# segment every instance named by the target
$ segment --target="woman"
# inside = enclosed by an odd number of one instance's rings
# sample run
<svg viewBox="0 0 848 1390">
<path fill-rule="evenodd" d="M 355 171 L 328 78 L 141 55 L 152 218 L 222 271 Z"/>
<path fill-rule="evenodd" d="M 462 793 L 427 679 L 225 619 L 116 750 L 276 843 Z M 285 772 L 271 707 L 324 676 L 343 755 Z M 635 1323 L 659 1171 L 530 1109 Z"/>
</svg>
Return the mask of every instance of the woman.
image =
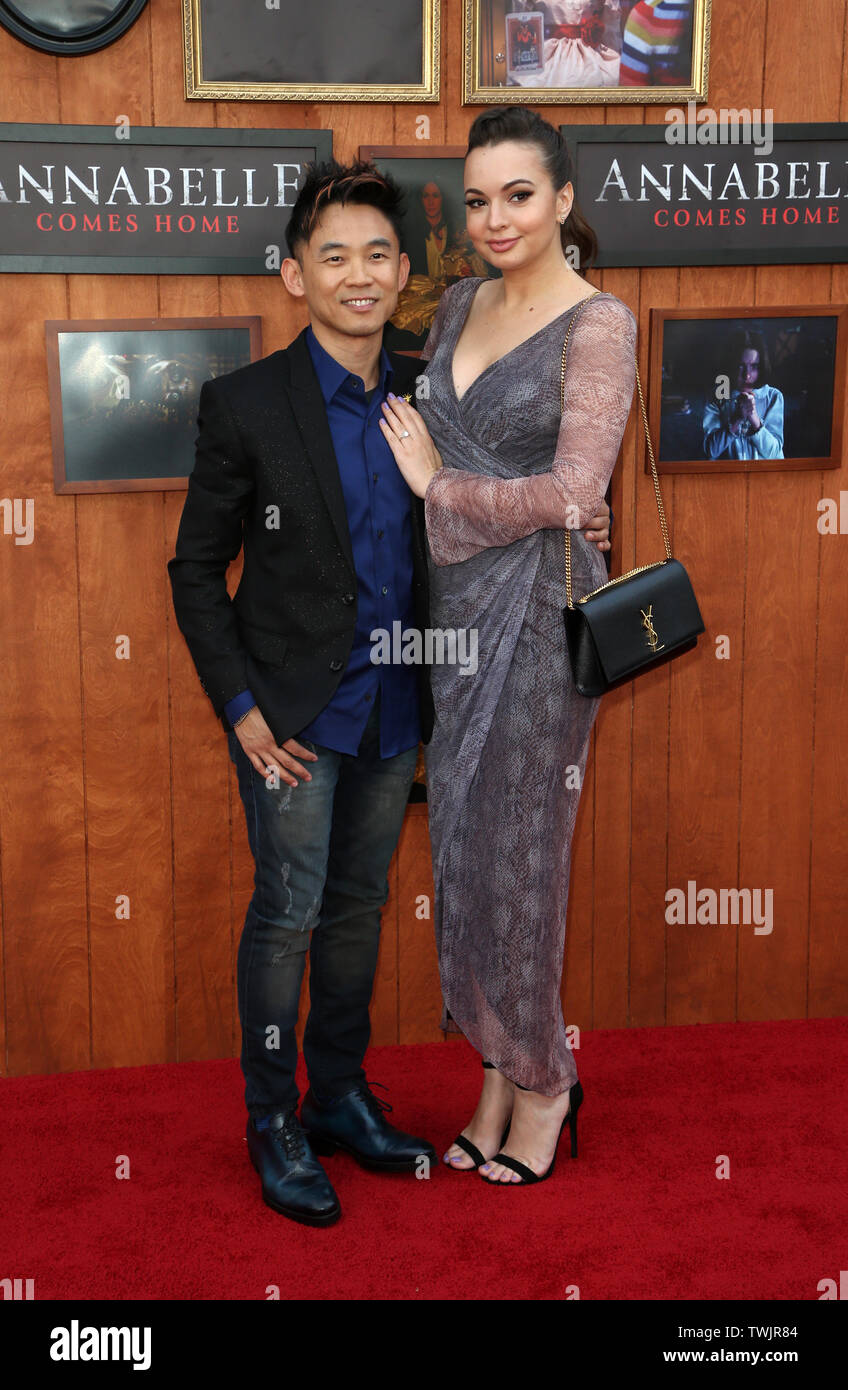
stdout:
<svg viewBox="0 0 848 1390">
<path fill-rule="evenodd" d="M 571 840 L 591 728 L 600 701 L 577 694 L 570 675 L 562 614 L 565 598 L 564 526 L 571 528 L 573 586 L 578 596 L 607 581 L 604 558 L 578 531 L 597 512 L 616 460 L 634 392 L 636 322 L 630 310 L 615 295 L 593 292 L 567 262 L 575 247 L 586 265 L 597 245 L 575 205 L 567 151 L 559 132 L 520 105 L 481 113 L 472 125 L 465 165 L 467 231 L 477 251 L 502 273 L 502 278 L 463 280 L 445 290 L 425 350 L 429 399 L 420 400 L 420 414 L 404 401 L 389 401 L 382 428 L 409 487 L 423 498 L 431 557 L 431 610 L 434 627 L 478 630 L 478 671 L 471 677 L 454 664 L 431 667 L 436 723 L 426 756 L 435 892 L 434 919 L 445 1008 L 488 1065 L 477 1111 L 445 1159 L 457 1168 L 477 1167 L 487 1180 L 519 1184 L 547 1177 L 567 1114 L 583 1097 L 565 1031 L 560 1000 Z M 571 321 L 563 412 L 560 416 L 560 372 L 564 335 Z M 510 1117 L 508 1142 L 499 1147 Z"/>
</svg>

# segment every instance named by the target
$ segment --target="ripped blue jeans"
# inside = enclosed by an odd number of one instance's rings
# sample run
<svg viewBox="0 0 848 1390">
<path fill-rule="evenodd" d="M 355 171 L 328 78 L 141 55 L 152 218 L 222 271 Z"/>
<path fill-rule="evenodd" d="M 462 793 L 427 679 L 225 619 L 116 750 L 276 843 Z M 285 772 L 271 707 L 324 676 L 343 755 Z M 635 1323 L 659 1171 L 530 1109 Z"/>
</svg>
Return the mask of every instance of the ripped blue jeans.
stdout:
<svg viewBox="0 0 848 1390">
<path fill-rule="evenodd" d="M 247 1109 L 255 1118 L 298 1102 L 296 1025 L 307 950 L 310 958 L 310 1008 L 302 1044 L 310 1085 L 320 1099 L 347 1093 L 365 1075 L 362 1064 L 370 1037 L 369 1009 L 378 954 L 381 909 L 388 895 L 387 872 L 400 832 L 416 763 L 417 747 L 385 760 L 379 757 L 379 697 L 355 755 L 342 754 L 302 739 L 303 745 L 318 753 L 318 762 L 305 762 L 313 781 L 270 789 L 245 754 L 233 730 L 227 730 L 230 757 L 235 764 L 255 867 L 254 892 L 248 908 L 238 950 L 238 1002 L 242 1032 L 241 1060 Z"/>
</svg>

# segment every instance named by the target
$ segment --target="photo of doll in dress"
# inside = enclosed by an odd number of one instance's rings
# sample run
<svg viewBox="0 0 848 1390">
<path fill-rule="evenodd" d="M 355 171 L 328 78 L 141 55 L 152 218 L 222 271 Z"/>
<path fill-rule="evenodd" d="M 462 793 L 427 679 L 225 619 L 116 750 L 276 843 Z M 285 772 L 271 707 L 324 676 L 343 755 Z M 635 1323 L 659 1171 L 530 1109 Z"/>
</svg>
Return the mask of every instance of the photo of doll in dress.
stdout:
<svg viewBox="0 0 848 1390">
<path fill-rule="evenodd" d="M 691 79 L 692 0 L 541 0 L 535 5 L 519 0 L 508 0 L 503 18 L 503 48 L 508 56 L 508 86 L 573 89 L 632 86 L 686 85 Z M 496 0 L 483 0 L 482 8 L 490 10 L 495 46 L 502 44 Z M 544 39 L 538 53 L 535 36 L 541 30 Z M 521 54 L 522 40 L 529 50 Z"/>
</svg>

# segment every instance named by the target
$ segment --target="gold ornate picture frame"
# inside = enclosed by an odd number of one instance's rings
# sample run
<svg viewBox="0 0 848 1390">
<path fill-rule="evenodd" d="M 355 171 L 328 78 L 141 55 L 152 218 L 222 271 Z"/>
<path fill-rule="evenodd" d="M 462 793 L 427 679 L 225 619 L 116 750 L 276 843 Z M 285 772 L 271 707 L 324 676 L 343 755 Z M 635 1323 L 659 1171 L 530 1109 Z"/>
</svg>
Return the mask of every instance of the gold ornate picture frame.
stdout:
<svg viewBox="0 0 848 1390">
<path fill-rule="evenodd" d="M 305 0 L 279 0 L 278 8 L 268 8 L 263 1 L 183 0 L 185 89 L 186 99 L 324 102 L 438 102 L 440 94 L 440 0 L 395 0 L 387 13 L 370 6 L 366 0 L 324 0 L 308 5 Z"/>
<path fill-rule="evenodd" d="M 645 0 L 550 0 L 535 4 L 519 0 L 465 0 L 463 104 L 563 104 L 662 103 L 670 105 L 707 99 L 712 0 L 662 0 L 670 12 L 659 25 Z"/>
</svg>

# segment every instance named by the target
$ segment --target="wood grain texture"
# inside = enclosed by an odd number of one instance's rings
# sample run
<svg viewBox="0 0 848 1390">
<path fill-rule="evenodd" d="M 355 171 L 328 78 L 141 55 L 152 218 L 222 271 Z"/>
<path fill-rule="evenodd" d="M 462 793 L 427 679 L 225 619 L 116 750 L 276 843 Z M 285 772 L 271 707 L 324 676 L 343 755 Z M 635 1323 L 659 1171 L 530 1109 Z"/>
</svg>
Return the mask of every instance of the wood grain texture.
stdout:
<svg viewBox="0 0 848 1390">
<path fill-rule="evenodd" d="M 442 1007 L 433 919 L 433 900 L 434 890 L 428 825 L 425 804 L 410 805 L 398 848 L 398 1040 L 421 1042 L 438 1040 L 442 1035 L 439 1027 Z"/>
<path fill-rule="evenodd" d="M 231 817 L 229 795 L 230 763 L 222 730 L 196 677 L 187 646 L 177 626 L 169 596 L 167 604 L 166 631 L 169 689 L 180 694 L 170 700 L 169 725 L 173 884 L 174 973 L 177 1059 L 228 1056 L 237 1045 L 238 1032 L 233 955 L 234 924 L 231 897 Z M 156 124 L 179 126 L 215 125 L 211 104 L 185 101 L 183 94 L 182 27 L 180 6 L 150 6 L 152 53 L 151 81 Z M 159 311 L 162 315 L 221 314 L 220 276 L 162 276 L 158 278 Z M 173 553 L 185 496 L 163 493 L 160 560 L 163 567 Z"/>
<path fill-rule="evenodd" d="M 33 542 L 19 545 L 11 533 L 0 533 L 0 593 L 2 726 L 0 808 L 5 1024 L 4 1073 L 72 1071 L 92 1065 L 89 988 L 89 923 L 77 554 L 78 499 L 53 493 L 44 319 L 68 315 L 67 277 L 4 274 L 0 342 L 0 418 L 2 422 L 2 495 L 32 508 Z M 19 44 L 0 30 L 3 118 L 61 120 L 55 59 Z"/>
<path fill-rule="evenodd" d="M 265 355 L 288 344 L 307 320 L 276 277 L 40 275 L 4 274 L 0 344 L 2 497 L 32 500 L 36 528 L 31 546 L 0 533 L 0 760 L 0 1074 L 11 1075 L 239 1054 L 235 955 L 254 880 L 241 800 L 220 723 L 203 693 L 173 614 L 167 572 L 183 504 L 183 493 L 56 495 L 53 490 L 44 333 L 45 318 L 260 314 Z M 848 1004 L 848 972 L 840 932 L 848 907 L 845 710 L 847 690 L 845 536 L 819 533 L 817 503 L 848 489 L 842 469 L 661 477 L 673 546 L 692 578 L 707 628 L 696 651 L 606 696 L 593 730 L 575 836 L 562 989 L 566 1022 L 585 1028 L 841 1014 Z M 441 104 L 185 102 L 179 5 L 153 0 L 127 35 L 102 53 L 68 60 L 37 53 L 0 29 L 0 121 L 112 124 L 120 115 L 139 125 L 332 128 L 338 158 L 355 158 L 361 145 L 464 145 L 476 108 L 462 106 L 462 3 L 443 0 Z M 819 0 L 814 11 L 778 0 L 714 0 L 709 106 L 772 108 L 776 122 L 848 120 L 848 12 L 842 0 Z M 390 872 L 371 1018 L 375 1044 L 441 1039 L 426 807 L 410 807 Z M 847 302 L 848 266 L 611 269 L 588 278 L 631 305 L 638 318 L 640 371 L 647 388 L 650 308 Z M 613 481 L 613 574 L 660 556 L 661 536 L 636 402 Z M 758 936 L 748 924 L 676 926 L 666 922 L 666 891 L 694 880 L 698 888 L 772 889 L 775 930 Z M 657 123 L 661 106 L 545 107 L 552 123 Z M 130 638 L 130 660 L 116 660 L 116 637 Z M 308 1006 L 308 971 L 297 1030 L 301 1039 Z M 231 595 L 241 576 L 240 557 L 227 572 Z M 115 916 L 122 894 L 130 900 L 129 920 Z"/>
</svg>

